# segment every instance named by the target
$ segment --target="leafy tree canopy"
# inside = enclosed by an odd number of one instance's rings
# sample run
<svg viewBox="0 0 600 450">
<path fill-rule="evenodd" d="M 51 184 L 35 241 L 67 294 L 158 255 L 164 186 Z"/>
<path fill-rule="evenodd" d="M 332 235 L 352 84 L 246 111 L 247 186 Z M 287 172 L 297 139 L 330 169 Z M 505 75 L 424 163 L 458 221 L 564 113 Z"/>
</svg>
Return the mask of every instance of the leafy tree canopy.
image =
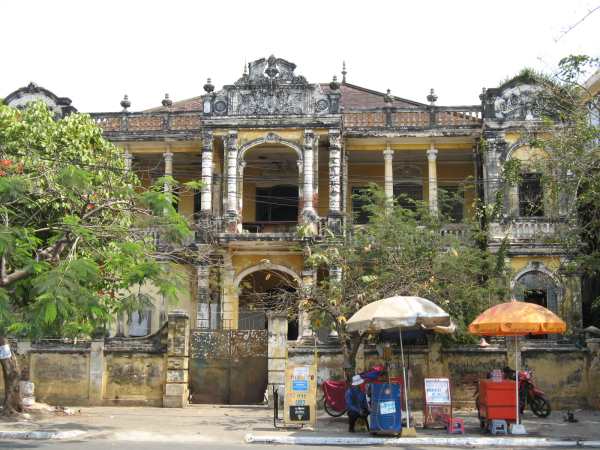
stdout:
<svg viewBox="0 0 600 450">
<path fill-rule="evenodd" d="M 172 195 L 163 187 L 175 185 L 174 179 L 161 179 L 152 187 L 144 188 L 134 173 L 126 170 L 121 151 L 102 137 L 102 131 L 88 115 L 75 113 L 57 121 L 43 103 L 34 103 L 21 111 L 0 104 L 0 334 L 25 335 L 34 337 L 65 336 L 86 336 L 103 327 L 119 312 L 139 309 L 151 300 L 143 294 L 142 285 L 152 283 L 167 300 L 175 300 L 177 293 L 177 280 L 170 276 L 169 265 L 163 261 L 177 255 L 161 253 L 148 228 L 158 229 L 174 243 L 183 242 L 191 233 L 186 220 L 174 210 Z"/>
</svg>

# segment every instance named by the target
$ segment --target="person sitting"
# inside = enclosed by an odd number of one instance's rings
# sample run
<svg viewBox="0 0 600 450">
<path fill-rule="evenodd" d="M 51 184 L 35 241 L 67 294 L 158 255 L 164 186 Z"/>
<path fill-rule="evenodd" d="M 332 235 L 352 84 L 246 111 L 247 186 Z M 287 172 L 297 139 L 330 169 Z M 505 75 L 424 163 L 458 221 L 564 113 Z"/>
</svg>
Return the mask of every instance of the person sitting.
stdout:
<svg viewBox="0 0 600 450">
<path fill-rule="evenodd" d="M 359 375 L 353 375 L 351 386 L 346 390 L 345 397 L 347 407 L 349 422 L 349 432 L 354 433 L 356 421 L 360 418 L 364 419 L 368 432 L 369 428 L 367 419 L 369 412 L 368 405 L 365 393 L 360 389 L 360 385 L 364 383 L 363 378 Z"/>
</svg>

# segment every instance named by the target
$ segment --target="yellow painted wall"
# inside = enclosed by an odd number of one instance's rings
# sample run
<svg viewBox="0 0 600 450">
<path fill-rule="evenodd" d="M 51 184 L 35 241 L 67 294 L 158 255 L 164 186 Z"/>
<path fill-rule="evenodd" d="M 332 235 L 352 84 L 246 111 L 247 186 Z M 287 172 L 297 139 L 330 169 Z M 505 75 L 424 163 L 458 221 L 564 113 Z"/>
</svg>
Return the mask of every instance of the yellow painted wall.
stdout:
<svg viewBox="0 0 600 450">
<path fill-rule="evenodd" d="M 299 276 L 301 276 L 304 260 L 302 254 L 285 254 L 281 255 L 273 254 L 269 255 L 267 251 L 265 254 L 243 255 L 232 255 L 232 262 L 236 276 L 246 269 L 261 264 L 264 259 L 268 260 L 273 264 L 284 266 L 294 271 Z"/>
<path fill-rule="evenodd" d="M 166 364 L 164 355 L 157 355 L 133 353 L 107 353 L 104 358 L 103 397 L 103 405 L 135 405 L 162 406 L 163 388 L 166 376 Z"/>
<path fill-rule="evenodd" d="M 520 271 L 526 267 L 530 262 L 536 261 L 542 263 L 547 268 L 553 272 L 557 270 L 560 265 L 560 261 L 558 257 L 552 256 L 537 256 L 514 256 L 510 257 L 510 266 L 513 272 L 516 273 Z"/>
</svg>

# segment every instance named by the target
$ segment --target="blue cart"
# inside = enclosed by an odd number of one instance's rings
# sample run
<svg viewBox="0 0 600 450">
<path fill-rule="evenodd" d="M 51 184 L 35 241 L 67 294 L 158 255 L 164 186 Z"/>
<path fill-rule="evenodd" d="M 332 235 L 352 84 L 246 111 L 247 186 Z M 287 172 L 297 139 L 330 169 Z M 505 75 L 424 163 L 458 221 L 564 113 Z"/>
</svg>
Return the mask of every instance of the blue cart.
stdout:
<svg viewBox="0 0 600 450">
<path fill-rule="evenodd" d="M 401 387 L 397 384 L 385 384 L 370 384 L 370 400 L 371 412 L 369 418 L 369 424 L 371 433 L 393 434 L 397 434 L 401 433 L 402 424 L 401 417 Z"/>
</svg>

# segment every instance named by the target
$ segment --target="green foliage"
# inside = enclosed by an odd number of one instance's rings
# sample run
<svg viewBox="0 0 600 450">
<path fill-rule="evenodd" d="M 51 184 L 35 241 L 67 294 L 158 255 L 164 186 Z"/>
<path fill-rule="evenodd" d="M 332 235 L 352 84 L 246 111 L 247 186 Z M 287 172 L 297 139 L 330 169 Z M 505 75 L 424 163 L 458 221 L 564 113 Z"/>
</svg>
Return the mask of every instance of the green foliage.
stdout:
<svg viewBox="0 0 600 450">
<path fill-rule="evenodd" d="M 174 247 L 191 235 L 189 224 L 173 207 L 173 197 L 163 186 L 176 187 L 174 179 L 161 179 L 148 189 L 144 188 L 136 176 L 125 169 L 121 151 L 103 138 L 102 132 L 87 115 L 75 114 L 56 121 L 43 103 L 33 103 L 22 111 L 0 105 L 0 255 L 2 259 L 0 282 L 0 332 L 36 337 L 87 336 L 95 330 L 106 326 L 118 312 L 140 310 L 152 300 L 145 292 L 150 286 L 169 301 L 176 301 L 180 281 L 168 263 L 160 262 L 157 256 L 168 258 L 145 229 L 160 229 L 162 241 Z M 201 187 L 199 183 L 192 183 L 194 189 Z"/>
<path fill-rule="evenodd" d="M 495 303 L 507 299 L 508 271 L 504 264 L 504 252 L 494 256 L 471 237 L 480 231 L 477 223 L 466 222 L 467 237 L 441 232 L 452 220 L 442 214 L 432 215 L 424 202 L 415 202 L 408 210 L 396 202 L 391 206 L 380 189 L 373 185 L 365 195 L 365 201 L 370 201 L 363 207 L 369 212 L 369 220 L 367 224 L 347 229 L 342 243 L 339 237 L 327 239 L 313 248 L 308 263 L 317 269 L 340 267 L 343 275 L 341 281 L 326 276 L 319 280 L 310 300 L 302 305 L 311 312 L 313 324 L 335 328 L 347 347 L 352 339 L 345 330 L 345 322 L 361 307 L 373 301 L 396 295 L 422 296 L 433 301 L 449 312 L 456 323 L 458 331 L 452 342 L 466 342 L 473 339 L 466 331 L 468 325 L 481 311 Z"/>
</svg>

